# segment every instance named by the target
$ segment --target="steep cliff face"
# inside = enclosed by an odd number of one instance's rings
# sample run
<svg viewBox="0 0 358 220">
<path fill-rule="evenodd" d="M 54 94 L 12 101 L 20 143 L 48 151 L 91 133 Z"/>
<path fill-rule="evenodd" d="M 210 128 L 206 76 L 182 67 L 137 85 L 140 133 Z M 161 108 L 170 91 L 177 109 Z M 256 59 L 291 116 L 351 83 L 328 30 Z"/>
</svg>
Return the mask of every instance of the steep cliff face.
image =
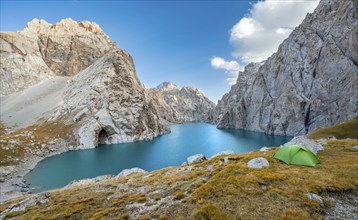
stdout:
<svg viewBox="0 0 358 220">
<path fill-rule="evenodd" d="M 236 84 L 232 86 L 230 92 L 225 94 L 218 102 L 217 106 L 211 114 L 211 120 L 215 123 L 222 123 L 226 125 L 226 127 L 233 128 L 240 128 L 240 125 L 245 123 L 245 109 L 243 105 L 237 105 L 238 102 L 243 101 L 239 94 L 243 94 L 252 84 L 255 78 L 255 74 L 258 70 L 262 63 L 250 63 L 245 67 L 244 71 L 240 72 Z M 237 108 L 229 108 L 229 106 L 237 106 Z M 240 117 L 237 116 L 240 115 Z"/>
<path fill-rule="evenodd" d="M 50 78 L 56 75 L 61 76 L 73 76 L 90 65 L 97 59 L 104 55 L 108 51 L 117 47 L 101 29 L 97 24 L 88 21 L 80 22 L 76 22 L 68 18 L 60 21 L 59 23 L 52 25 L 43 20 L 33 19 L 24 30 L 17 32 L 6 32 L 0 34 L 1 46 L 0 50 L 1 56 L 1 67 L 0 71 L 1 79 L 1 95 L 7 95 L 27 88 L 38 83 L 46 78 Z"/>
<path fill-rule="evenodd" d="M 78 124 L 76 134 L 79 142 L 80 148 L 89 148 L 94 147 L 99 143 L 104 144 L 128 142 L 146 139 L 151 139 L 160 134 L 165 130 L 159 119 L 155 106 L 148 102 L 146 95 L 146 89 L 137 77 L 132 59 L 128 53 L 120 49 L 116 49 L 109 52 L 72 78 L 68 83 L 64 93 L 64 103 L 60 109 L 55 114 L 54 118 L 64 115 L 71 116 L 73 122 Z"/>
<path fill-rule="evenodd" d="M 8 95 L 15 92 L 23 90 L 38 83 L 43 80 L 55 76 L 55 73 L 50 69 L 48 67 L 42 58 L 36 38 L 25 37 L 20 33 L 9 33 L 0 33 L 0 60 L 1 64 L 0 69 L 0 82 L 1 88 L 0 95 Z"/>
<path fill-rule="evenodd" d="M 269 58 L 258 68 L 255 63 L 248 65 L 244 72 L 240 74 L 236 85 L 232 87 L 230 92 L 220 100 L 212 120 L 221 128 L 238 128 L 283 135 L 293 135 L 304 134 L 317 128 L 329 126 L 350 119 L 358 114 L 358 50 L 358 22 L 357 13 L 358 3 L 354 1 L 322 0 L 312 14 L 308 14 L 304 20 L 279 47 L 278 51 Z"/>
<path fill-rule="evenodd" d="M 156 88 L 149 89 L 149 95 L 152 101 L 157 108 L 160 116 L 164 121 L 175 123 L 186 122 L 202 122 L 207 121 L 208 116 L 210 111 L 215 108 L 215 104 L 208 99 L 204 94 L 197 89 L 189 86 L 181 87 L 169 82 L 164 82 Z"/>
<path fill-rule="evenodd" d="M 107 37 L 97 24 L 90 22 L 76 22 L 70 19 L 65 19 L 54 25 L 49 25 L 46 21 L 33 19 L 22 32 L 10 33 L 1 33 L 1 40 L 1 73 L 2 94 L 1 105 L 5 111 L 1 111 L 2 121 L 7 126 L 24 127 L 36 123 L 38 119 L 51 122 L 61 119 L 66 124 L 72 124 L 74 140 L 77 144 L 76 148 L 91 148 L 96 146 L 100 143 L 120 143 L 146 139 L 150 139 L 166 131 L 159 119 L 156 108 L 147 98 L 147 90 L 137 77 L 133 61 L 128 53 L 116 47 L 114 43 Z M 26 115 L 26 121 L 19 116 Z M 31 99 L 31 105 L 26 104 Z"/>
</svg>

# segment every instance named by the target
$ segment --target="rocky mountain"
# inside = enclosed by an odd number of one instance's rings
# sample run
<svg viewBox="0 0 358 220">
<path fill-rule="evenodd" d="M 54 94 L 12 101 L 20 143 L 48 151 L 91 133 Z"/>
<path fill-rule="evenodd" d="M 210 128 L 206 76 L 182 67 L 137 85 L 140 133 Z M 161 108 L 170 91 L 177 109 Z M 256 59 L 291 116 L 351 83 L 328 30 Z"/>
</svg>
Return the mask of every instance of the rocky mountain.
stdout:
<svg viewBox="0 0 358 220">
<path fill-rule="evenodd" d="M 65 19 L 56 24 L 52 25 L 43 20 L 33 19 L 24 30 L 14 33 L 1 33 L 1 67 L 0 71 L 1 79 L 1 105 L 6 110 L 1 112 L 2 123 L 6 126 L 25 127 L 40 121 L 61 122 L 65 124 L 73 124 L 73 141 L 77 148 L 93 148 L 99 143 L 119 143 L 146 139 L 150 139 L 166 131 L 159 119 L 156 107 L 147 99 L 147 90 L 137 77 L 133 61 L 130 55 L 116 46 L 101 29 L 97 24 L 88 21 L 78 22 L 69 19 Z"/>
<path fill-rule="evenodd" d="M 220 128 L 231 128 L 244 129 L 282 135 L 294 135 L 305 134 L 319 127 L 326 127 L 352 118 L 358 114 L 358 22 L 357 13 L 358 3 L 354 1 L 322 0 L 312 14 L 308 14 L 304 20 L 279 47 L 278 51 L 261 64 L 250 64 L 240 73 L 236 83 L 231 89 L 219 102 L 211 118 Z"/>
<path fill-rule="evenodd" d="M 187 86 L 180 87 L 170 82 L 165 82 L 154 88 L 149 89 L 149 96 L 153 103 L 158 109 L 159 115 L 164 122 L 178 123 L 185 122 L 200 122 L 207 121 L 208 116 L 210 111 L 215 108 L 215 104 L 208 99 L 205 95 L 196 88 Z"/>
<path fill-rule="evenodd" d="M 86 21 L 78 22 L 68 18 L 62 20 L 56 24 L 52 25 L 43 20 L 34 19 L 28 23 L 24 30 L 16 32 L 3 32 L 0 34 L 1 66 L 0 72 L 1 76 L 1 95 L 7 95 L 27 88 L 38 83 L 46 78 L 50 78 L 54 76 L 73 76 L 90 65 L 96 60 L 109 51 L 116 48 L 116 46 L 101 29 L 96 23 Z"/>
<path fill-rule="evenodd" d="M 120 49 L 116 49 L 109 52 L 97 60 L 91 65 L 79 73 L 68 82 L 64 95 L 64 103 L 51 120 L 55 119 L 64 115 L 71 116 L 73 122 L 79 125 L 76 135 L 81 148 L 95 147 L 99 142 L 103 144 L 131 142 L 138 140 L 145 140 L 150 139 L 161 134 L 166 130 L 160 122 L 156 108 L 147 98 L 146 89 L 137 77 L 132 59 L 128 53 Z"/>
</svg>

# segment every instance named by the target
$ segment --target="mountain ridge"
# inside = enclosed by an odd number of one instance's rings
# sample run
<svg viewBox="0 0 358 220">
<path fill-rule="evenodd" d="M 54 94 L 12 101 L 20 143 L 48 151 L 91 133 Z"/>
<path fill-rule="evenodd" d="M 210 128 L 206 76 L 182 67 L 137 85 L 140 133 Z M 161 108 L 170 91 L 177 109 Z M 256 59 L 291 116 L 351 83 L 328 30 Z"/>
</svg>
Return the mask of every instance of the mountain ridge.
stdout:
<svg viewBox="0 0 358 220">
<path fill-rule="evenodd" d="M 157 87 L 148 89 L 149 95 L 157 107 L 160 114 L 159 114 L 164 123 L 200 122 L 207 122 L 209 113 L 216 105 L 208 99 L 202 92 L 196 88 L 189 86 L 178 86 L 171 82 L 166 81 L 158 85 Z"/>
<path fill-rule="evenodd" d="M 288 38 L 283 41 L 278 50 L 259 67 L 255 69 L 246 68 L 239 76 L 236 84 L 231 89 L 229 93 L 223 96 L 210 119 L 220 128 L 230 128 L 243 129 L 281 135 L 296 135 L 305 134 L 319 127 L 325 127 L 351 119 L 358 114 L 357 76 L 358 70 L 358 51 L 354 48 L 358 48 L 358 35 L 357 2 L 349 1 L 342 2 L 330 0 L 322 0 L 312 14 L 308 14 L 300 26 L 295 28 Z M 241 85 L 248 85 L 244 90 Z M 244 74 L 250 77 L 240 77 Z"/>
</svg>

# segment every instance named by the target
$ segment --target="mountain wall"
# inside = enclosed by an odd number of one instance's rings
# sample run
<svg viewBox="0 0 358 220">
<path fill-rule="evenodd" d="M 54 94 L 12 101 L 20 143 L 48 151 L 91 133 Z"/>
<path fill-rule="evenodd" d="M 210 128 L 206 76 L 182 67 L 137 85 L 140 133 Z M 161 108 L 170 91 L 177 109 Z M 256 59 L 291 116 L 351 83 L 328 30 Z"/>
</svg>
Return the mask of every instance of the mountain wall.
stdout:
<svg viewBox="0 0 358 220">
<path fill-rule="evenodd" d="M 229 93 L 223 96 L 211 117 L 211 121 L 217 124 L 219 128 L 229 128 L 244 129 L 282 135 L 294 135 L 305 134 L 319 127 L 325 127 L 351 119 L 358 114 L 358 20 L 357 15 L 358 1 L 322 0 L 312 14 L 308 14 L 304 20 L 279 47 L 278 51 L 261 64 L 250 64 L 240 73 L 236 83 L 231 89 Z"/>
<path fill-rule="evenodd" d="M 180 87 L 170 82 L 165 82 L 154 88 L 149 89 L 149 96 L 152 101 L 157 108 L 159 113 L 159 115 L 164 122 L 178 123 L 187 122 L 206 122 L 210 111 L 215 108 L 215 104 L 208 99 L 205 95 L 196 88 L 188 86 Z"/>
<path fill-rule="evenodd" d="M 34 124 L 44 123 L 42 121 L 55 122 L 60 120 L 65 124 L 72 124 L 75 148 L 92 148 L 101 143 L 118 143 L 149 139 L 168 131 L 160 121 L 156 108 L 147 97 L 147 90 L 137 77 L 133 61 L 130 55 L 116 46 L 101 29 L 97 24 L 88 21 L 78 22 L 68 19 L 63 19 L 58 23 L 52 25 L 43 20 L 33 19 L 24 30 L 13 33 L 1 33 L 1 67 L 0 71 L 1 83 L 2 107 L 7 111 L 1 111 L 2 121 L 6 126 L 25 127 Z M 25 112 L 26 120 L 20 117 Z M 54 106 L 44 106 L 46 103 Z M 25 104 L 30 100 L 29 106 Z"/>
<path fill-rule="evenodd" d="M 89 21 L 77 22 L 68 18 L 52 25 L 43 20 L 34 19 L 28 23 L 24 30 L 16 32 L 2 32 L 0 35 L 1 68 L 0 69 L 1 95 L 6 95 L 23 90 L 38 83 L 46 78 L 50 78 L 54 76 L 73 76 L 90 65 L 96 60 L 112 49 L 117 47 L 102 30 L 97 24 Z"/>
</svg>

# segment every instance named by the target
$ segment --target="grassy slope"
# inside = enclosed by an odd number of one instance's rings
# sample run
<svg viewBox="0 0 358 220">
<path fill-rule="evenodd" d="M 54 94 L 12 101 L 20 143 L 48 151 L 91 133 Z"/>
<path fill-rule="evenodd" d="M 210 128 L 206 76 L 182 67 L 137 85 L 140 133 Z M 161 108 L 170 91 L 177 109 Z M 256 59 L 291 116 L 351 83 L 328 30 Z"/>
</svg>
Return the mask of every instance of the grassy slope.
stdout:
<svg viewBox="0 0 358 220">
<path fill-rule="evenodd" d="M 329 140 L 324 151 L 318 154 L 321 163 L 315 167 L 289 166 L 271 157 L 278 148 L 273 148 L 267 152 L 256 151 L 251 153 L 229 156 L 235 160 L 226 163 L 222 162 L 223 156 L 192 166 L 184 166 L 164 169 L 147 174 L 135 174 L 129 177 L 105 180 L 101 182 L 52 191 L 50 192 L 51 198 L 48 203 L 29 207 L 24 211 L 3 213 L 9 217 L 15 216 L 19 219 L 78 219 L 82 218 L 99 219 L 147 219 L 151 218 L 160 219 L 322 219 L 324 208 L 330 207 L 330 202 L 327 198 L 328 193 L 333 191 L 344 192 L 349 191 L 357 195 L 358 179 L 358 153 L 352 147 L 358 144 L 358 140 Z M 245 165 L 249 160 L 259 156 L 265 157 L 270 163 L 269 168 L 257 169 L 250 169 Z M 324 203 L 323 207 L 317 200 L 309 200 L 306 195 L 307 192 L 317 193 L 323 197 Z M 0 211 L 4 210 L 15 202 L 14 201 L 0 205 Z M 213 165 L 214 170 L 207 170 L 207 165 Z"/>
<path fill-rule="evenodd" d="M 334 136 L 339 139 L 351 138 L 352 139 L 358 139 L 358 117 L 354 118 L 354 119 L 341 124 L 336 125 L 326 128 L 321 128 L 317 129 L 309 134 L 308 136 L 313 139 L 326 138 L 332 136 Z"/>
<path fill-rule="evenodd" d="M 42 155 L 44 152 L 49 151 L 49 147 L 48 142 L 55 139 L 60 138 L 67 140 L 73 140 L 72 133 L 73 125 L 64 125 L 64 119 L 60 118 L 59 120 L 50 122 L 45 122 L 35 125 L 34 125 L 8 133 L 5 132 L 5 126 L 0 123 L 0 166 L 5 166 L 16 165 L 20 163 L 25 157 L 27 153 L 31 152 L 38 155 Z"/>
</svg>

